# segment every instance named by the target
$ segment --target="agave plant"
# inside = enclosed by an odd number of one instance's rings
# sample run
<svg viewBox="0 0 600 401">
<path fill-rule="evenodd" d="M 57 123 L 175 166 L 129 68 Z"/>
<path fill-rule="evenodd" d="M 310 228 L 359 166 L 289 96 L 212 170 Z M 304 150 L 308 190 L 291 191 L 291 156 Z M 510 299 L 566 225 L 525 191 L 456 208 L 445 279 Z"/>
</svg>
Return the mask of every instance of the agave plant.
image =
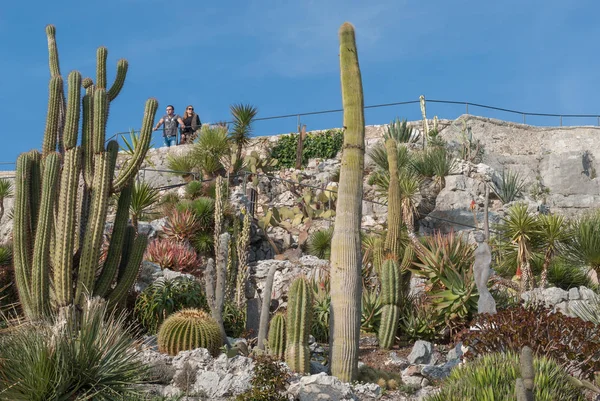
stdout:
<svg viewBox="0 0 600 401">
<path fill-rule="evenodd" d="M 381 319 L 382 310 L 381 297 L 375 290 L 364 289 L 362 294 L 361 313 L 361 330 L 367 333 L 377 333 Z"/>
<path fill-rule="evenodd" d="M 227 128 L 222 126 L 215 126 L 203 125 L 200 135 L 189 156 L 196 161 L 203 174 L 204 179 L 211 180 L 224 168 L 221 159 L 230 154 L 230 144 L 227 133 Z"/>
<path fill-rule="evenodd" d="M 323 229 L 312 233 L 307 242 L 307 250 L 308 254 L 315 256 L 321 259 L 329 260 L 331 249 L 331 242 L 333 235 L 333 227 L 328 229 Z"/>
<path fill-rule="evenodd" d="M 191 212 L 195 217 L 198 224 L 198 230 L 205 231 L 212 230 L 214 223 L 214 216 L 215 200 L 208 197 L 200 197 L 192 201 L 182 201 L 176 207 L 179 212 L 187 211 Z"/>
<path fill-rule="evenodd" d="M 191 181 L 195 174 L 196 174 L 199 167 L 199 161 L 193 157 L 193 155 L 189 153 L 178 155 L 168 154 L 166 160 L 168 169 L 174 174 L 183 177 L 187 181 Z"/>
<path fill-rule="evenodd" d="M 200 229 L 200 225 L 195 214 L 188 210 L 178 211 L 180 210 L 174 210 L 171 215 L 168 216 L 163 231 L 164 235 L 169 239 L 177 241 L 188 241 L 192 239 Z"/>
<path fill-rule="evenodd" d="M 533 289 L 535 285 L 530 263 L 531 256 L 533 249 L 533 242 L 540 233 L 539 222 L 533 215 L 528 212 L 527 204 L 519 203 L 509 208 L 506 215 L 498 226 L 498 230 L 501 236 L 517 248 L 517 268 L 516 275 L 519 279 L 522 276 L 521 286 L 523 290 Z"/>
<path fill-rule="evenodd" d="M 186 273 L 194 272 L 199 266 L 200 262 L 194 249 L 189 244 L 163 239 L 156 239 L 149 244 L 146 251 L 146 259 L 157 264 L 164 269 L 169 269 Z"/>
<path fill-rule="evenodd" d="M 0 179 L 0 221 L 1 221 L 4 214 L 4 200 L 5 198 L 13 196 L 13 187 L 11 182 L 7 179 Z"/>
<path fill-rule="evenodd" d="M 427 280 L 428 296 L 437 312 L 442 316 L 446 324 L 451 330 L 467 321 L 477 310 L 478 295 L 471 267 L 474 259 L 473 254 L 474 248 L 452 232 L 446 235 L 439 233 L 427 238 L 417 254 L 418 258 L 411 270 L 414 274 Z"/>
<path fill-rule="evenodd" d="M 130 208 L 130 212 L 132 223 L 136 230 L 137 231 L 139 219 L 145 215 L 149 214 L 152 207 L 158 202 L 160 195 L 158 190 L 154 188 L 148 183 L 144 181 L 136 181 L 133 187 Z"/>
<path fill-rule="evenodd" d="M 491 186 L 493 191 L 503 203 L 508 203 L 513 201 L 522 195 L 522 191 L 525 185 L 525 179 L 521 177 L 518 172 L 513 172 L 508 169 L 503 169 L 499 180 L 496 184 Z"/>
<path fill-rule="evenodd" d="M 408 127 L 406 118 L 401 121 L 397 117 L 396 120 L 391 122 L 386 128 L 386 131 L 384 135 L 385 139 L 391 138 L 395 139 L 397 143 L 412 143 L 416 142 L 417 138 L 412 127 Z"/>
<path fill-rule="evenodd" d="M 236 160 L 241 160 L 242 148 L 248 144 L 252 130 L 252 123 L 258 112 L 257 108 L 251 105 L 235 104 L 229 107 L 233 118 L 233 127 L 231 132 L 229 135 L 230 139 L 236 146 Z"/>
<path fill-rule="evenodd" d="M 583 320 L 590 322 L 598 326 L 600 325 L 600 295 L 592 292 L 586 302 L 572 302 L 569 308 L 572 313 Z"/>
</svg>

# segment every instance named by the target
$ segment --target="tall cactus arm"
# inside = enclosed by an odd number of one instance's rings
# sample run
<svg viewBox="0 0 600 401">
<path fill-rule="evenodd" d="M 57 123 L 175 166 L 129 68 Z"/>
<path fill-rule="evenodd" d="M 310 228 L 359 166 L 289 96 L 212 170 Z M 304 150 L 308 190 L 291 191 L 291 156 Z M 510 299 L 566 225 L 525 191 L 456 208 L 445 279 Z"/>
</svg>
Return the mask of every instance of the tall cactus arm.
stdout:
<svg viewBox="0 0 600 401">
<path fill-rule="evenodd" d="M 49 85 L 49 99 L 48 104 L 46 124 L 42 150 L 44 156 L 57 150 L 57 140 L 60 128 L 59 123 L 61 107 L 61 96 L 64 96 L 63 89 L 63 81 L 62 76 L 58 75 L 51 78 Z"/>
<path fill-rule="evenodd" d="M 49 65 L 51 77 L 59 76 L 61 75 L 59 61 L 57 44 L 56 43 L 56 29 L 54 25 L 46 25 L 46 34 L 48 42 Z"/>
<path fill-rule="evenodd" d="M 394 260 L 398 261 L 400 256 L 400 239 L 402 210 L 401 197 L 398 174 L 398 153 L 396 140 L 390 137 L 385 143 L 387 154 L 390 175 L 388 195 L 388 227 L 385 245 L 385 250 Z"/>
<path fill-rule="evenodd" d="M 122 275 L 118 281 L 115 287 L 110 293 L 107 298 L 112 305 L 120 303 L 124 299 L 131 288 L 134 284 L 139 272 L 139 270 L 148 241 L 148 237 L 143 234 L 138 234 L 133 243 L 129 257 L 127 259 L 127 263 Z"/>
<path fill-rule="evenodd" d="M 116 75 L 115 80 L 112 85 L 108 92 L 108 97 L 111 102 L 116 98 L 122 89 L 125 81 L 128 69 L 128 62 L 126 59 L 122 59 L 117 62 L 117 71 Z"/>
<path fill-rule="evenodd" d="M 123 243 L 117 276 L 117 282 L 123 278 L 126 273 L 127 267 L 132 251 L 136 237 L 136 229 L 132 225 L 128 225 L 125 231 Z"/>
<path fill-rule="evenodd" d="M 66 150 L 70 149 L 76 146 L 77 142 L 77 138 L 80 116 L 81 88 L 81 74 L 77 71 L 72 71 L 68 77 L 68 101 L 67 106 L 65 127 L 63 141 L 64 139 L 64 146 Z"/>
<path fill-rule="evenodd" d="M 61 173 L 60 184 L 61 190 L 59 196 L 57 217 L 56 220 L 56 238 L 53 261 L 54 263 L 54 287 L 56 304 L 59 306 L 65 306 L 71 303 L 73 299 L 73 287 L 72 280 L 74 243 L 77 232 L 75 215 L 76 211 L 78 180 L 81 163 L 81 152 L 80 148 L 76 147 L 66 151 L 64 157 L 63 168 Z"/>
<path fill-rule="evenodd" d="M 131 159 L 124 168 L 120 170 L 119 175 L 114 182 L 112 191 L 115 193 L 121 191 L 122 189 L 135 174 L 137 174 L 149 148 L 152 132 L 152 127 L 158 106 L 158 101 L 152 98 L 147 100 L 145 108 L 141 131 L 138 141 L 138 146 L 136 146 L 135 152 Z"/>
<path fill-rule="evenodd" d="M 34 230 L 37 224 L 41 194 L 41 183 L 42 167 L 41 154 L 36 150 L 30 151 L 31 169 L 29 183 L 30 191 L 29 195 L 30 203 L 29 201 L 30 209 L 29 209 L 31 224 L 29 229 Z"/>
<path fill-rule="evenodd" d="M 89 218 L 87 223 L 86 232 L 82 248 L 79 269 L 78 280 L 75 298 L 77 304 L 84 302 L 86 294 L 92 294 L 96 269 L 98 265 L 101 242 L 105 226 L 110 189 L 110 184 L 116 158 L 118 151 L 114 146 L 114 142 L 111 141 L 106 152 L 100 153 L 95 156 L 96 173 L 92 187 L 92 198 Z"/>
<path fill-rule="evenodd" d="M 106 126 L 108 114 L 108 98 L 105 89 L 97 87 L 94 92 L 93 103 L 93 135 L 91 139 L 92 153 L 96 155 L 104 151 L 106 132 Z"/>
<path fill-rule="evenodd" d="M 83 177 L 86 185 L 91 186 L 94 171 L 92 146 L 93 126 L 93 95 L 92 91 L 88 89 L 83 97 L 82 106 L 83 104 L 83 112 L 82 133 L 81 146 L 83 150 L 84 159 L 83 162 Z"/>
<path fill-rule="evenodd" d="M 39 213 L 33 250 L 32 271 L 32 285 L 31 302 L 33 314 L 38 317 L 46 316 L 50 312 L 49 291 L 50 251 L 50 246 L 54 222 L 54 209 L 57 192 L 56 190 L 59 176 L 60 160 L 58 153 L 52 153 L 46 156 L 42 184 L 42 190 L 41 203 Z"/>
<path fill-rule="evenodd" d="M 107 90 L 107 78 L 106 71 L 107 59 L 108 51 L 106 47 L 102 46 L 97 49 L 96 77 L 96 87 L 102 89 Z"/>
<path fill-rule="evenodd" d="M 270 309 L 271 298 L 274 278 L 277 268 L 277 264 L 272 264 L 267 275 L 267 279 L 263 293 L 263 297 L 262 304 L 259 327 L 258 339 L 257 346 L 259 350 L 264 350 L 264 343 L 266 339 L 267 335 L 269 321 Z"/>
<path fill-rule="evenodd" d="M 121 257 L 126 230 L 129 218 L 129 211 L 131 200 L 133 184 L 131 183 L 121 191 L 118 202 L 116 215 L 115 217 L 111 239 L 106 258 L 102 271 L 96 282 L 94 289 L 94 294 L 103 297 L 106 295 L 116 275 Z"/>
<path fill-rule="evenodd" d="M 331 370 L 333 375 L 346 382 L 356 379 L 358 372 L 358 350 L 360 335 L 361 313 L 361 243 L 359 234 L 361 219 L 362 194 L 364 155 L 364 109 L 362 85 L 356 45 L 354 27 L 348 23 L 344 23 L 339 30 L 340 46 L 340 61 L 342 97 L 344 112 L 344 137 L 335 225 L 331 249 L 331 297 L 332 311 L 330 360 L 332 361 Z"/>
<path fill-rule="evenodd" d="M 13 257 L 16 283 L 20 301 L 24 311 L 27 316 L 33 316 L 30 299 L 31 295 L 31 286 L 30 282 L 31 272 L 31 245 L 30 212 L 29 208 L 30 198 L 30 192 L 29 181 L 31 173 L 31 154 L 25 153 L 18 157 L 16 166 L 15 189 L 15 201 L 13 223 Z"/>
</svg>

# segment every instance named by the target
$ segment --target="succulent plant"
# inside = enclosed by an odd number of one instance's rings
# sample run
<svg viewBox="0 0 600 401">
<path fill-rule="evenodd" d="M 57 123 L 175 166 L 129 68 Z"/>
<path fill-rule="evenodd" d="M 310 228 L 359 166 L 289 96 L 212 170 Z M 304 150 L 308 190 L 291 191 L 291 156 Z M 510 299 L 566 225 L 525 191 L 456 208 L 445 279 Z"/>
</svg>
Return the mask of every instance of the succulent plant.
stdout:
<svg viewBox="0 0 600 401">
<path fill-rule="evenodd" d="M 286 335 L 287 333 L 285 360 L 288 366 L 294 371 L 301 374 L 309 373 L 310 363 L 310 350 L 308 344 L 309 336 L 312 324 L 311 320 L 312 316 L 313 291 L 307 279 L 303 277 L 294 280 L 291 284 L 288 296 L 287 323 Z"/>
<path fill-rule="evenodd" d="M 222 342 L 219 326 L 216 321 L 209 316 L 206 312 L 198 309 L 184 309 L 168 317 L 161 325 L 158 332 L 158 340 L 159 351 L 171 355 L 176 355 L 181 351 L 199 348 L 206 348 L 214 356 L 218 355 Z"/>
<path fill-rule="evenodd" d="M 270 323 L 268 339 L 268 349 L 270 354 L 280 360 L 283 360 L 285 357 L 286 341 L 286 322 L 285 315 L 281 313 L 278 313 L 273 316 Z"/>
</svg>

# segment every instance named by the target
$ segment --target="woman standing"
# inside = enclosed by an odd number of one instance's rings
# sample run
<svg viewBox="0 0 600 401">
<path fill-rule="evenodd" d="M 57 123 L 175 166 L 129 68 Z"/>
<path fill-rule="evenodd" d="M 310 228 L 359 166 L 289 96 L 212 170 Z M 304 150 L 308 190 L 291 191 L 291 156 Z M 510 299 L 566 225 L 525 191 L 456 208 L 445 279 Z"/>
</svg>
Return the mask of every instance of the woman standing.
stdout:
<svg viewBox="0 0 600 401">
<path fill-rule="evenodd" d="M 194 111 L 193 106 L 189 105 L 186 109 L 182 117 L 184 123 L 181 131 L 180 144 L 191 144 L 195 139 L 201 127 L 201 122 L 199 117 Z"/>
</svg>

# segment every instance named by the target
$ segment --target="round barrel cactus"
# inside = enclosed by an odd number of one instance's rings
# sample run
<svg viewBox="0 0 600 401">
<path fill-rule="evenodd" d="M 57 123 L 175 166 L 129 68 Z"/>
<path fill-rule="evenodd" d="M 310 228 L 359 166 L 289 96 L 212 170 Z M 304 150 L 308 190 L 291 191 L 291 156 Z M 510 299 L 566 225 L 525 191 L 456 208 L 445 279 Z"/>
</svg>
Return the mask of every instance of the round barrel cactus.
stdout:
<svg viewBox="0 0 600 401">
<path fill-rule="evenodd" d="M 195 309 L 184 309 L 172 315 L 165 320 L 160 327 L 158 334 L 158 341 L 159 351 L 171 355 L 176 355 L 181 351 L 199 348 L 206 348 L 213 356 L 217 355 L 222 344 L 222 340 L 219 327 L 216 321 L 211 318 L 209 314 L 201 310 Z"/>
</svg>

